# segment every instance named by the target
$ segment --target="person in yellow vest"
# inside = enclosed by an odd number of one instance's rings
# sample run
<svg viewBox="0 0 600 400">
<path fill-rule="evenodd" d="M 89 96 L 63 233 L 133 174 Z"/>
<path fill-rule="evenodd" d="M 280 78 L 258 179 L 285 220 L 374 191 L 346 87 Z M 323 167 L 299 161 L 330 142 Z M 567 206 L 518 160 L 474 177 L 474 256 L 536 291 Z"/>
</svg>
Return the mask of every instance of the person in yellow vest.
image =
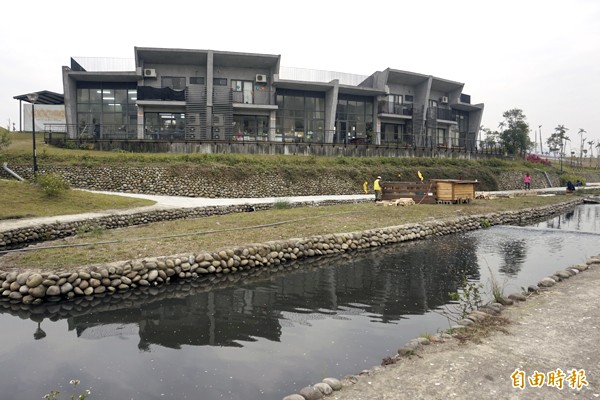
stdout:
<svg viewBox="0 0 600 400">
<path fill-rule="evenodd" d="M 374 186 L 373 184 L 375 195 L 375 202 L 380 201 L 381 201 L 382 197 L 382 192 L 380 183 L 381 179 L 380 175 L 379 177 L 378 175 L 377 178 L 374 182 Z"/>
<path fill-rule="evenodd" d="M 365 194 L 368 194 L 368 182 L 366 179 L 363 184 L 363 190 Z"/>
</svg>

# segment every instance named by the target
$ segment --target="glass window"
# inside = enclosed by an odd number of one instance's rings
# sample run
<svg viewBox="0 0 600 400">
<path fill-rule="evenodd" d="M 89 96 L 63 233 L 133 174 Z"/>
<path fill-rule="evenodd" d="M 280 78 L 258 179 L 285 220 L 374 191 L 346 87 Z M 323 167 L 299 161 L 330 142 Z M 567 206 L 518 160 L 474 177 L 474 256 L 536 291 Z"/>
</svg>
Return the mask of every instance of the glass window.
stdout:
<svg viewBox="0 0 600 400">
<path fill-rule="evenodd" d="M 175 90 L 184 90 L 186 86 L 186 78 L 184 77 L 173 77 L 165 76 L 161 78 L 161 84 L 163 88 L 167 87 L 171 88 Z"/>
<path fill-rule="evenodd" d="M 213 85 L 216 86 L 227 86 L 227 79 L 225 78 L 213 78 Z"/>
<path fill-rule="evenodd" d="M 204 83 L 204 77 L 190 77 L 190 84 L 198 84 L 203 85 Z"/>
</svg>

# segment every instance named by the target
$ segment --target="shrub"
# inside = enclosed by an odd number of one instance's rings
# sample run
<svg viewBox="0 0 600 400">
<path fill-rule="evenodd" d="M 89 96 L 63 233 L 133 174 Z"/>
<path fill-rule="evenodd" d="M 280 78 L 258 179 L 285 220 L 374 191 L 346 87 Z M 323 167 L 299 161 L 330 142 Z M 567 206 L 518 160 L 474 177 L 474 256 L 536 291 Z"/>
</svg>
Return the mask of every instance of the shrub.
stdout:
<svg viewBox="0 0 600 400">
<path fill-rule="evenodd" d="M 540 163 L 544 165 L 551 165 L 551 162 L 547 159 L 543 158 L 536 154 L 528 154 L 526 157 L 526 161 L 533 163 Z"/>
<path fill-rule="evenodd" d="M 55 173 L 48 173 L 44 174 L 39 174 L 36 179 L 36 182 L 44 192 L 46 196 L 51 197 L 56 197 L 60 195 L 66 191 L 70 188 L 68 183 L 59 175 Z"/>
<path fill-rule="evenodd" d="M 275 209 L 287 209 L 291 208 L 291 204 L 289 200 L 283 199 L 279 199 L 274 202 L 273 207 Z"/>
<path fill-rule="evenodd" d="M 560 182 L 561 186 L 566 186 L 568 181 L 570 181 L 575 185 L 577 181 L 583 182 L 582 183 L 584 187 L 586 184 L 586 179 L 583 177 L 573 174 L 563 173 L 565 174 L 560 175 Z"/>
<path fill-rule="evenodd" d="M 11 143 L 11 138 L 10 133 L 8 130 L 0 129 L 0 149 L 4 147 L 8 147 Z"/>
</svg>

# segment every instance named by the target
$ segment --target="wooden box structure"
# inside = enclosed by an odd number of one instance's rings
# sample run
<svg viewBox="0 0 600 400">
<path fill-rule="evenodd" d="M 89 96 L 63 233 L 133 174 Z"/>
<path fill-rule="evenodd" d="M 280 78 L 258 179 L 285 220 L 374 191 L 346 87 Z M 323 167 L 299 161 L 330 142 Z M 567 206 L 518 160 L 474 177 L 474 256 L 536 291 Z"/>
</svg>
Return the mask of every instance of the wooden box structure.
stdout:
<svg viewBox="0 0 600 400">
<path fill-rule="evenodd" d="M 417 204 L 436 204 L 435 189 L 435 183 L 431 182 L 390 182 L 384 181 L 382 184 L 382 200 L 393 201 L 402 198 L 410 198 Z"/>
<path fill-rule="evenodd" d="M 449 179 L 432 179 L 431 181 L 435 183 L 436 189 L 436 201 L 439 203 L 468 203 L 475 198 L 475 187 L 478 182 L 476 181 L 459 180 Z"/>
<path fill-rule="evenodd" d="M 382 183 L 382 200 L 387 201 L 393 201 L 402 198 L 411 198 L 416 204 L 457 203 L 468 203 L 475 198 L 475 187 L 478 182 L 474 181 L 447 179 L 433 179 L 425 182 L 388 182 L 386 181 Z"/>
</svg>

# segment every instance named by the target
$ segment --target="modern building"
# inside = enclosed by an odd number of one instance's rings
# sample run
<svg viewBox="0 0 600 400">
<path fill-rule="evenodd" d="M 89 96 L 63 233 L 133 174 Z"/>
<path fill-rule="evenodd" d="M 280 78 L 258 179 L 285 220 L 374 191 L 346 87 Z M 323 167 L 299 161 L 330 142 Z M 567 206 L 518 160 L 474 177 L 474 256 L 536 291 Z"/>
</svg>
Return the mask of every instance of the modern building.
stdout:
<svg viewBox="0 0 600 400">
<path fill-rule="evenodd" d="M 483 104 L 471 104 L 470 97 L 462 92 L 464 84 L 427 75 L 388 68 L 350 83 L 342 73 L 342 79 L 321 79 L 305 74 L 307 78 L 289 77 L 280 73 L 280 55 L 251 54 L 220 51 L 135 47 L 135 68 L 123 71 L 89 70 L 72 58 L 70 67 L 63 67 L 64 101 L 69 138 L 175 141 L 229 141 L 318 143 L 325 144 L 368 144 L 431 148 L 436 147 L 474 149 L 483 111 Z"/>
</svg>

